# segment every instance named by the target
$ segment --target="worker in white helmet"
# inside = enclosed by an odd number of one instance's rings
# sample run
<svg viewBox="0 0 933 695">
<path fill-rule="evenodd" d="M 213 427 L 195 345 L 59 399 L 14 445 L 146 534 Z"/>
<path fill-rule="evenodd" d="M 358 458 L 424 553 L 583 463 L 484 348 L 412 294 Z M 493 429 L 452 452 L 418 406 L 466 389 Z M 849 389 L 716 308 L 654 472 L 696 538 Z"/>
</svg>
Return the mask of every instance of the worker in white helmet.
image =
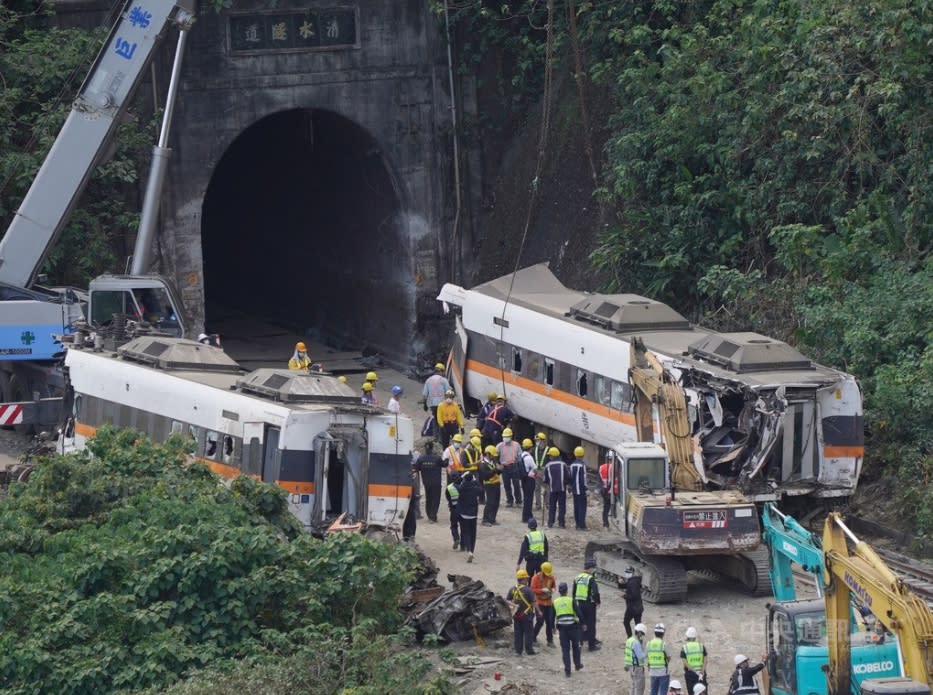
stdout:
<svg viewBox="0 0 933 695">
<path fill-rule="evenodd" d="M 697 640 L 698 634 L 695 627 L 689 626 L 685 633 L 685 642 L 680 652 L 684 667 L 684 677 L 687 693 L 692 693 L 695 685 L 706 680 L 705 673 L 706 669 L 707 653 L 705 646 Z"/>
</svg>

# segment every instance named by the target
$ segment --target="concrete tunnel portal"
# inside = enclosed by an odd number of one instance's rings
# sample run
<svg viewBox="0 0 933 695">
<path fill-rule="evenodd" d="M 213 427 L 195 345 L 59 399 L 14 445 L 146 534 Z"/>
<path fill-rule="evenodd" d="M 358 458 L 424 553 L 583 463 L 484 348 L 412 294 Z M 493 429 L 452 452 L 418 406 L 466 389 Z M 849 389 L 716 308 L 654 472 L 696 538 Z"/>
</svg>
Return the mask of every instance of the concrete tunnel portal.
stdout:
<svg viewBox="0 0 933 695">
<path fill-rule="evenodd" d="M 391 171 L 376 140 L 358 124 L 334 112 L 317 109 L 294 109 L 271 114 L 245 129 L 227 149 L 214 170 L 203 201 L 201 234 L 204 272 L 206 330 L 214 331 L 228 319 L 255 318 L 336 347 L 382 353 L 394 359 L 407 359 L 415 319 L 411 251 L 407 242 L 409 224 Z"/>
</svg>

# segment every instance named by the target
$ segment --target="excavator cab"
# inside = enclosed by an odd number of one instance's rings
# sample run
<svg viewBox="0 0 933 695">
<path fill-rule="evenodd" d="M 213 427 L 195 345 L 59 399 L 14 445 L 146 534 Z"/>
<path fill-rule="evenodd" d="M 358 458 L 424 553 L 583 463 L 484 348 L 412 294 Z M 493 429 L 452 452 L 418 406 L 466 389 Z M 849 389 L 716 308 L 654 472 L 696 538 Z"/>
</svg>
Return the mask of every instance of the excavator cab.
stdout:
<svg viewBox="0 0 933 695">
<path fill-rule="evenodd" d="M 88 316 L 91 327 L 97 330 L 105 330 L 121 317 L 131 321 L 148 323 L 156 334 L 180 338 L 185 336 L 186 325 L 181 310 L 181 305 L 169 283 L 161 276 L 120 276 L 106 275 L 94 279 L 90 285 Z"/>
</svg>

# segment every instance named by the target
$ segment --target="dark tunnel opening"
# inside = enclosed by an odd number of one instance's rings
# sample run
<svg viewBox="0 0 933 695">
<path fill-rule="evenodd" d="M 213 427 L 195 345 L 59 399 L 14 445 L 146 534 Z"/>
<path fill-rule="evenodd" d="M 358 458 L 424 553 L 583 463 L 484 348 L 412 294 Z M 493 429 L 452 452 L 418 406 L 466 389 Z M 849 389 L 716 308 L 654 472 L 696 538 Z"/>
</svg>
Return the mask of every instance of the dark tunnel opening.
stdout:
<svg viewBox="0 0 933 695">
<path fill-rule="evenodd" d="M 413 323 L 411 263 L 399 198 L 377 142 L 360 125 L 326 110 L 294 109 L 273 114 L 248 127 L 227 149 L 214 171 L 203 202 L 202 235 L 207 328 L 233 314 L 246 314 L 342 349 L 371 349 L 403 359 L 408 355 L 409 328 Z"/>
</svg>

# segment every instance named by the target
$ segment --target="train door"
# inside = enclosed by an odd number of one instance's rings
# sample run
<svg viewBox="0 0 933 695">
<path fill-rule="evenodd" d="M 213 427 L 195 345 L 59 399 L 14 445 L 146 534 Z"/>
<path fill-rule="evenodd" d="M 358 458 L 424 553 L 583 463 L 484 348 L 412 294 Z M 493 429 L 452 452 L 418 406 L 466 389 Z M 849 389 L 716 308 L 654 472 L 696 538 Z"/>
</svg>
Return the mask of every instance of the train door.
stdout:
<svg viewBox="0 0 933 695">
<path fill-rule="evenodd" d="M 455 323 L 455 339 L 450 354 L 448 365 L 448 377 L 451 384 L 456 393 L 460 403 L 466 403 L 466 364 L 468 345 L 468 335 L 462 323 L 461 317 L 457 315 Z"/>
<path fill-rule="evenodd" d="M 316 497 L 312 513 L 314 519 L 322 520 L 336 517 L 343 513 L 354 519 L 365 519 L 366 509 L 366 498 L 363 492 L 366 488 L 366 451 L 365 442 L 359 430 L 345 430 L 335 429 L 318 436 L 315 441 L 315 450 L 318 463 L 315 478 L 320 481 L 319 492 Z"/>
</svg>

